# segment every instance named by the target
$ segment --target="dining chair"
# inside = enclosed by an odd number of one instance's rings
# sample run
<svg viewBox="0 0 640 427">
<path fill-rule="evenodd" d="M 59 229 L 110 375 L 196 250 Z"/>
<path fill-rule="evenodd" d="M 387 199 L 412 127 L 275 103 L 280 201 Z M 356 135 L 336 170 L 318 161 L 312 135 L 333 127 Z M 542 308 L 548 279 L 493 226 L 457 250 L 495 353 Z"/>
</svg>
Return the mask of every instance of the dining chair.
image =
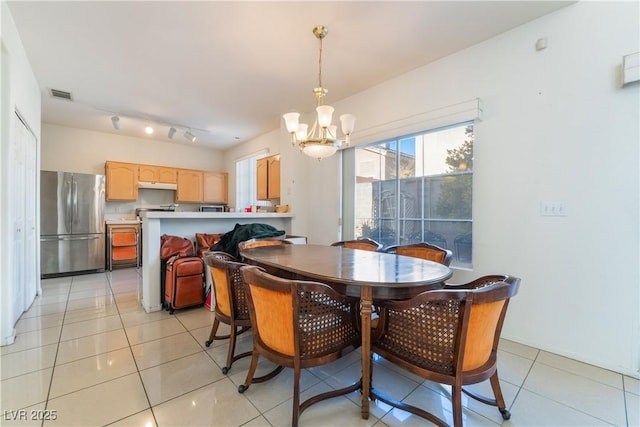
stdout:
<svg viewBox="0 0 640 427">
<path fill-rule="evenodd" d="M 426 242 L 421 242 L 412 244 L 391 246 L 383 250 L 384 252 L 389 253 L 425 259 L 426 260 L 437 262 L 444 265 L 449 266 L 452 260 L 452 251 L 440 247 Z"/>
<path fill-rule="evenodd" d="M 294 370 L 292 426 L 297 426 L 300 414 L 312 404 L 356 390 L 358 385 L 348 389 L 334 390 L 316 395 L 300 404 L 300 383 L 301 369 L 324 365 L 334 361 L 358 347 L 362 341 L 357 326 L 358 321 L 357 300 L 340 294 L 328 285 L 316 282 L 289 280 L 270 275 L 259 267 L 248 266 L 241 269 L 247 291 L 254 343 L 253 353 L 250 367 L 245 381 L 237 390 L 243 394 L 255 380 L 253 377 L 257 367 L 259 357 L 262 356 L 274 363 Z"/>
<path fill-rule="evenodd" d="M 505 420 L 510 418 L 500 386 L 497 369 L 497 349 L 501 331 L 510 298 L 517 294 L 520 278 L 503 275 L 492 275 L 482 277 L 464 285 L 446 285 L 442 290 L 428 291 L 408 300 L 380 302 L 380 320 L 377 328 L 372 335 L 372 351 L 393 363 L 425 379 L 450 386 L 454 427 L 462 427 L 462 393 L 488 405 L 496 406 Z M 440 426 L 447 426 L 445 421 L 418 407 L 394 400 L 374 390 L 371 394 L 386 403 L 424 418 Z M 489 378 L 494 398 L 482 396 L 462 386 L 478 383 Z"/>
<path fill-rule="evenodd" d="M 335 242 L 330 245 L 333 246 L 339 246 L 351 249 L 358 249 L 372 251 L 379 251 L 382 249 L 383 245 L 370 238 L 361 238 L 361 239 L 342 241 Z"/>
<path fill-rule="evenodd" d="M 237 360 L 251 355 L 251 351 L 240 354 L 234 356 L 237 336 L 249 329 L 251 325 L 247 298 L 240 269 L 246 265 L 241 263 L 234 257 L 226 252 L 216 251 L 205 252 L 204 261 L 210 272 L 212 280 L 215 304 L 214 313 L 214 320 L 209 337 L 205 344 L 208 348 L 214 340 L 230 339 L 226 365 L 221 369 L 224 374 L 228 373 L 233 363 Z M 230 326 L 230 334 L 222 336 L 216 335 L 221 322 Z"/>
<path fill-rule="evenodd" d="M 256 239 L 252 239 L 238 243 L 238 247 L 239 251 L 246 249 L 257 247 L 266 246 L 279 245 L 288 244 L 292 243 L 284 239 L 270 238 L 258 238 Z"/>
</svg>

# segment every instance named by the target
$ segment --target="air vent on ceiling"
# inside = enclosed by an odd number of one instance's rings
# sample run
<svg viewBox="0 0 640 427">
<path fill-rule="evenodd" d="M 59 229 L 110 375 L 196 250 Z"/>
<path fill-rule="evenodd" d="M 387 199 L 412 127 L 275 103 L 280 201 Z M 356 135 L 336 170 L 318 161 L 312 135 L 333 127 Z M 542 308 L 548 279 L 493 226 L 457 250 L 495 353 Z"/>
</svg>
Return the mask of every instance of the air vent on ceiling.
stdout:
<svg viewBox="0 0 640 427">
<path fill-rule="evenodd" d="M 69 92 L 64 91 L 55 89 L 50 89 L 51 96 L 54 98 L 59 99 L 70 101 L 73 101 L 72 96 L 73 95 Z"/>
</svg>

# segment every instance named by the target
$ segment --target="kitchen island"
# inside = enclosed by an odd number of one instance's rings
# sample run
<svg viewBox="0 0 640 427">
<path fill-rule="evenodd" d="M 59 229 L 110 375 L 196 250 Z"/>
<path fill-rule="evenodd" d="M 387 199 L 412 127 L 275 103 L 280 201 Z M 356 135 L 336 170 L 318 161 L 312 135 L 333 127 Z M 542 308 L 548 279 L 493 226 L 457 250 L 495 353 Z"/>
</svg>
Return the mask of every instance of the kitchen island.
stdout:
<svg viewBox="0 0 640 427">
<path fill-rule="evenodd" d="M 223 233 L 233 230 L 236 224 L 264 223 L 272 226 L 280 230 L 285 230 L 287 234 L 291 234 L 291 219 L 295 216 L 290 213 L 224 213 L 148 211 L 139 213 L 142 220 L 142 245 L 143 249 L 142 276 L 142 305 L 146 312 L 158 311 L 162 309 L 161 298 L 160 265 L 160 235 L 165 234 L 174 235 L 188 238 L 195 242 L 195 233 Z"/>
</svg>

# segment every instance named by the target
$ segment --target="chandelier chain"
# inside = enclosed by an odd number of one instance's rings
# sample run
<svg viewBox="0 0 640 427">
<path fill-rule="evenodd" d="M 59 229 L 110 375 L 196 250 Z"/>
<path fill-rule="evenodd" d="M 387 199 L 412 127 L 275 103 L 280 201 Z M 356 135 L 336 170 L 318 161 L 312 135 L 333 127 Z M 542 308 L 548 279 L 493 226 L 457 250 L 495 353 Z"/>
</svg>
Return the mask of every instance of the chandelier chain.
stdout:
<svg viewBox="0 0 640 427">
<path fill-rule="evenodd" d="M 319 87 L 322 88 L 322 62 L 323 42 L 323 38 L 319 38 L 319 58 L 318 65 L 319 63 L 318 72 L 318 77 Z M 321 103 L 321 99 L 320 98 L 319 103 Z"/>
</svg>

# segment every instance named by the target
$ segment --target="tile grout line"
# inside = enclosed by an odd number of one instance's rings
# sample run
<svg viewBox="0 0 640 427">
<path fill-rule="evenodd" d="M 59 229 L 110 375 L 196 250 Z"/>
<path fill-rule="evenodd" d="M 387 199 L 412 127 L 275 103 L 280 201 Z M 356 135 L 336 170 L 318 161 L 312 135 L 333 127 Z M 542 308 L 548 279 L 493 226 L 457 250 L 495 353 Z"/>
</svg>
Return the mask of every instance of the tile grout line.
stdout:
<svg viewBox="0 0 640 427">
<path fill-rule="evenodd" d="M 76 276 L 71 276 L 71 278 L 67 295 L 64 312 L 62 318 L 62 327 L 61 327 L 56 348 L 56 353 L 54 357 L 51 376 L 45 402 L 45 414 L 49 409 L 49 403 L 54 377 L 56 370 L 57 360 L 60 347 L 61 339 L 65 325 L 64 322 L 66 315 L 69 302 L 69 299 L 73 285 L 74 277 Z M 44 427 L 44 416 L 40 426 Z M 44 295 L 44 289 L 43 292 Z"/>
<path fill-rule="evenodd" d="M 511 405 L 508 409 L 511 413 L 511 411 L 517 400 L 523 388 L 525 383 L 531 372 L 540 353 L 540 350 L 538 349 L 535 356 L 531 362 L 531 365 L 527 371 L 526 375 L 524 377 L 521 384 L 518 386 L 518 390 L 515 395 L 513 401 Z M 504 421 L 499 425 L 503 425 L 506 420 L 502 420 Z M 510 353 L 513 354 L 515 353 Z"/>
<path fill-rule="evenodd" d="M 136 368 L 136 371 L 145 395 L 145 397 L 148 403 L 148 408 L 151 412 L 155 425 L 158 426 L 158 422 L 154 411 L 152 406 L 150 400 L 146 387 L 142 378 L 139 366 L 134 354 L 129 337 L 122 318 L 122 313 L 120 312 L 120 308 L 116 299 L 113 290 L 111 278 L 107 275 L 105 270 L 105 275 L 107 276 L 107 280 L 109 284 L 110 290 L 113 296 L 117 311 L 128 346 L 132 359 Z M 123 418 L 124 419 L 136 414 L 130 414 Z M 108 424 L 111 424 L 121 420 L 115 420 L 112 422 Z M 113 272 L 110 273 L 113 275 Z"/>
<path fill-rule="evenodd" d="M 524 388 L 524 384 L 531 372 L 542 350 L 538 349 L 536 356 L 524 379 L 522 384 L 519 388 L 513 403 L 515 404 L 517 398 L 523 389 L 546 400 L 553 402 L 558 405 L 568 408 L 594 419 L 600 420 L 608 425 L 614 425 L 609 422 L 595 415 L 588 413 L 581 409 L 567 404 L 553 399 L 543 394 L 540 394 L 532 390 Z M 584 377 L 564 369 L 549 365 L 542 362 L 538 362 L 542 365 L 547 366 L 577 377 Z M 625 407 L 625 416 L 626 414 L 626 401 L 622 400 Z M 616 388 L 606 384 L 600 383 L 601 384 L 609 387 Z M 628 427 L 628 421 L 625 419 L 627 425 Z M 624 392 L 623 394 L 623 400 L 624 398 Z"/>
</svg>

